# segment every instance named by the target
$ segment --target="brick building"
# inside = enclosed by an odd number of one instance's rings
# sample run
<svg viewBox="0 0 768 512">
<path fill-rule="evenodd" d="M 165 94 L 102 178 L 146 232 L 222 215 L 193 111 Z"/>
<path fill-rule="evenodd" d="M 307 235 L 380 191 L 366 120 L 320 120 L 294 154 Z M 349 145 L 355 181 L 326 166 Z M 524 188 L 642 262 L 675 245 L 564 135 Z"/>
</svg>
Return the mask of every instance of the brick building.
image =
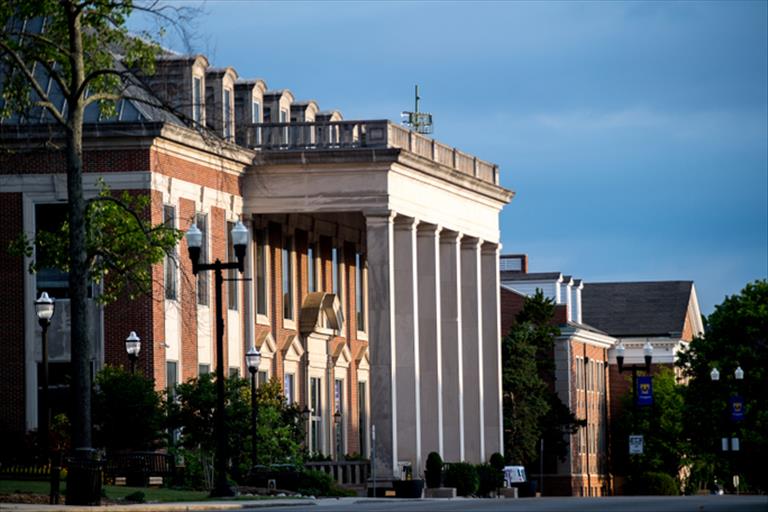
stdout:
<svg viewBox="0 0 768 512">
<path fill-rule="evenodd" d="M 84 145 L 85 189 L 94 196 L 100 178 L 113 190 L 127 190 L 151 196 L 151 221 L 187 230 L 194 222 L 203 233 L 202 260 L 232 259 L 228 230 L 240 218 L 253 234 L 246 256 L 245 280 L 230 280 L 224 284 L 225 330 L 224 364 L 230 374 L 246 375 L 244 355 L 250 345 L 262 351 L 260 379 L 277 377 L 288 399 L 312 408 L 308 431 L 310 449 L 325 454 L 370 453 L 371 427 L 376 427 L 377 475 L 384 479 L 398 477 L 398 462 L 410 462 L 419 474 L 429 451 L 438 451 L 448 460 L 483 461 L 502 447 L 499 345 L 498 214 L 513 194 L 500 186 L 498 167 L 385 120 L 344 121 L 338 111 L 320 111 L 315 101 L 297 101 L 289 90 L 269 90 L 262 79 L 241 79 L 233 68 L 212 68 L 205 57 L 167 54 L 159 59 L 156 75 L 128 87 L 142 101 L 120 100 L 115 118 L 102 119 L 94 105 L 87 110 Z M 127 364 L 123 340 L 133 330 L 143 339 L 137 366 L 162 389 L 215 369 L 213 279 L 203 273 L 193 277 L 184 239 L 176 256 L 153 268 L 154 285 L 151 296 L 101 307 L 92 301 L 89 308 L 94 347 L 92 367 Z M 50 332 L 52 388 L 58 410 L 66 410 L 69 341 L 67 275 L 49 268 L 35 275 L 25 272 L 30 260 L 15 259 L 0 251 L 0 317 L 7 337 L 0 347 L 4 368 L 0 378 L 0 431 L 21 432 L 37 428 L 39 333 L 32 302 L 44 290 L 58 300 Z M 18 234 L 56 225 L 63 217 L 68 193 L 60 134 L 41 110 L 0 122 L 0 244 L 4 246 Z M 332 418 L 337 411 L 343 416 L 338 429 Z"/>
<path fill-rule="evenodd" d="M 502 255 L 500 267 L 502 332 L 506 333 L 513 324 L 515 315 L 522 309 L 524 298 L 540 290 L 556 304 L 554 321 L 562 332 L 555 342 L 555 378 L 552 384 L 561 399 L 579 419 L 586 421 L 587 425 L 569 438 L 569 453 L 565 460 L 553 465 L 549 459 L 543 477 L 546 494 L 591 496 L 621 493 L 623 480 L 616 470 L 610 449 L 622 443 L 609 443 L 611 420 L 621 414 L 621 398 L 632 391 L 630 373 L 619 374 L 614 349 L 621 343 L 625 348 L 625 365 L 643 363 L 643 346 L 649 342 L 653 348 L 653 367 L 673 366 L 678 352 L 704 330 L 694 285 L 691 281 L 589 283 L 558 272 L 529 273 L 527 255 Z"/>
</svg>

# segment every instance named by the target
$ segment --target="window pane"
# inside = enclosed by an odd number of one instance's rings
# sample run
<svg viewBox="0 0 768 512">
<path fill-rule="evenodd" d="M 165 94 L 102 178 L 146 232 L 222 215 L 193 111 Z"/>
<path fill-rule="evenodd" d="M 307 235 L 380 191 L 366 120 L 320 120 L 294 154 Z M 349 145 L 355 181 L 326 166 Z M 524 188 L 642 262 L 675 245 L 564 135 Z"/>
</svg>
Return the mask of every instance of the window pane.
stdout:
<svg viewBox="0 0 768 512">
<path fill-rule="evenodd" d="M 227 283 L 228 291 L 228 305 L 229 309 L 236 310 L 238 309 L 238 294 L 239 288 L 238 273 L 237 269 L 229 269 L 227 275 L 228 279 Z M 228 261 L 232 262 L 236 261 L 236 258 L 231 236 L 231 231 L 234 227 L 234 222 L 227 222 L 226 226 L 227 230 L 227 241 Z"/>
<path fill-rule="evenodd" d="M 339 262 L 339 258 L 338 249 L 333 246 L 331 255 L 332 263 L 332 293 L 336 294 L 340 297 L 340 281 Z"/>
<path fill-rule="evenodd" d="M 291 237 L 285 237 L 282 252 L 282 282 L 283 304 L 283 317 L 287 319 L 293 319 L 293 274 L 291 253 L 292 249 L 292 241 Z"/>
<path fill-rule="evenodd" d="M 224 133 L 224 139 L 230 140 L 232 136 L 232 128 L 231 123 L 232 119 L 231 104 L 231 91 L 228 89 L 224 89 L 223 98 L 223 111 Z"/>
<path fill-rule="evenodd" d="M 177 298 L 177 280 L 176 257 L 175 250 L 172 255 L 166 255 L 165 260 L 165 299 L 174 300 Z M 175 207 L 171 205 L 165 205 L 163 210 L 164 216 L 163 222 L 168 227 L 175 228 Z"/>
<path fill-rule="evenodd" d="M 166 361 L 166 388 L 168 392 L 168 396 L 172 398 L 175 394 L 175 387 L 178 381 L 177 376 L 177 361 Z"/>
<path fill-rule="evenodd" d="M 210 373 L 210 365 L 206 364 L 199 364 L 198 367 L 198 375 L 202 375 Z"/>
<path fill-rule="evenodd" d="M 266 258 L 265 235 L 263 230 L 257 230 L 255 236 L 257 245 L 256 248 L 256 309 L 258 314 L 267 315 L 266 272 Z"/>
<path fill-rule="evenodd" d="M 200 262 L 208 262 L 208 218 L 206 214 L 202 213 L 198 213 L 195 218 L 195 222 L 198 228 L 202 233 L 202 241 L 200 255 Z M 209 272 L 198 272 L 197 277 L 197 302 L 201 305 L 209 305 Z"/>
<path fill-rule="evenodd" d="M 195 76 L 193 86 L 193 122 L 200 123 L 202 119 L 202 83 L 201 78 Z"/>
<path fill-rule="evenodd" d="M 317 291 L 316 281 L 315 262 L 314 258 L 315 258 L 314 244 L 309 244 L 307 252 L 307 273 L 308 291 L 313 292 Z"/>
<path fill-rule="evenodd" d="M 363 258 L 361 252 L 356 252 L 355 259 L 355 276 L 356 310 L 357 330 L 362 331 L 366 331 L 365 320 L 365 295 L 363 287 Z"/>
<path fill-rule="evenodd" d="M 39 268 L 36 274 L 37 288 L 36 298 L 43 291 L 47 292 L 51 298 L 69 298 L 69 290 L 68 273 L 55 268 Z M 68 218 L 68 207 L 66 203 L 58 204 L 39 204 L 35 206 L 36 239 L 39 232 L 43 231 L 52 233 L 57 232 Z M 45 257 L 44 249 L 37 244 L 35 250 L 38 258 Z"/>
<path fill-rule="evenodd" d="M 295 399 L 294 390 L 294 383 L 295 379 L 293 374 L 286 373 L 284 377 L 284 394 L 286 403 L 290 404 L 294 403 Z"/>
<path fill-rule="evenodd" d="M 368 445 L 367 440 L 367 397 L 366 382 L 358 382 L 358 407 L 359 429 L 359 443 L 361 455 L 365 457 L 368 454 L 367 449 Z"/>
</svg>

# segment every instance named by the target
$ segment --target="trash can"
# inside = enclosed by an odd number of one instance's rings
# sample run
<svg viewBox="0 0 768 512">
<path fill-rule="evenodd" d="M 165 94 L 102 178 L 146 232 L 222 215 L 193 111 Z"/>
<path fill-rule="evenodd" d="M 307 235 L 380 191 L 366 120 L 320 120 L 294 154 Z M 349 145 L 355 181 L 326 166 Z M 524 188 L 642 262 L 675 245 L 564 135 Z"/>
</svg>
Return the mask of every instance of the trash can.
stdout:
<svg viewBox="0 0 768 512">
<path fill-rule="evenodd" d="M 68 471 L 67 478 L 66 505 L 101 505 L 103 462 L 98 455 L 97 451 L 93 449 L 76 449 L 74 457 L 67 458 L 67 467 Z"/>
</svg>

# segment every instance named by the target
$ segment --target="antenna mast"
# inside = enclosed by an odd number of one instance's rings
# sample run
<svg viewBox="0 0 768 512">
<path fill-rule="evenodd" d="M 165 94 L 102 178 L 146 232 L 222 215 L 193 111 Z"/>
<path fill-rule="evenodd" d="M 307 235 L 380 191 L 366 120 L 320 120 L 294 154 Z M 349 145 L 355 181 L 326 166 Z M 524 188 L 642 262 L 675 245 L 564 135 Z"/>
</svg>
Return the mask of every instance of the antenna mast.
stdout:
<svg viewBox="0 0 768 512">
<path fill-rule="evenodd" d="M 415 85 L 415 109 L 413 112 L 407 111 L 402 112 L 403 124 L 419 134 L 431 134 L 433 130 L 432 114 L 429 113 L 419 112 L 419 102 L 420 98 L 419 94 L 418 85 Z"/>
</svg>

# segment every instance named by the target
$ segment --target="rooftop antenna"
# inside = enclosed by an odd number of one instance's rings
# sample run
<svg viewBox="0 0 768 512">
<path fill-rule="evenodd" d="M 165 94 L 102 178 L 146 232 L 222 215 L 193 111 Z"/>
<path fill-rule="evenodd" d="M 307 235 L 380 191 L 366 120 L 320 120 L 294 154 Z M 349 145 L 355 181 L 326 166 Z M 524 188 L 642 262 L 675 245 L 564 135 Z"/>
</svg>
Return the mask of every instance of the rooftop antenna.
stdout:
<svg viewBox="0 0 768 512">
<path fill-rule="evenodd" d="M 413 112 L 407 111 L 402 112 L 401 116 L 403 120 L 403 124 L 419 134 L 431 134 L 433 130 L 432 114 L 423 112 L 419 112 L 419 102 L 420 98 L 418 85 L 415 85 L 415 109 Z"/>
</svg>

